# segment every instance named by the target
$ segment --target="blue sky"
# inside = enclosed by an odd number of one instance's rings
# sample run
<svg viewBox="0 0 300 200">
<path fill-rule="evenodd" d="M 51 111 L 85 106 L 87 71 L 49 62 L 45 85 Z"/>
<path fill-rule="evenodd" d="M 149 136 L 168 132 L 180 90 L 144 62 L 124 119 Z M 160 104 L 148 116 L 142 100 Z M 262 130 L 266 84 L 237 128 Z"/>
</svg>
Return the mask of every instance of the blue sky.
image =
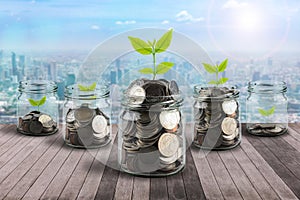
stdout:
<svg viewBox="0 0 300 200">
<path fill-rule="evenodd" d="M 263 52 L 260 54 L 269 54 L 282 51 L 300 51 L 300 0 L 294 0 L 200 0 L 153 0 L 149 1 L 135 0 L 88 0 L 84 1 L 56 0 L 0 0 L 0 49 L 41 50 L 45 49 L 50 50 L 65 50 L 76 49 L 89 50 L 94 48 L 97 44 L 114 35 L 129 30 L 147 27 L 168 28 L 172 27 L 177 31 L 186 35 L 200 44 L 206 49 L 212 51 L 223 51 L 229 54 L 236 51 L 250 51 Z"/>
</svg>

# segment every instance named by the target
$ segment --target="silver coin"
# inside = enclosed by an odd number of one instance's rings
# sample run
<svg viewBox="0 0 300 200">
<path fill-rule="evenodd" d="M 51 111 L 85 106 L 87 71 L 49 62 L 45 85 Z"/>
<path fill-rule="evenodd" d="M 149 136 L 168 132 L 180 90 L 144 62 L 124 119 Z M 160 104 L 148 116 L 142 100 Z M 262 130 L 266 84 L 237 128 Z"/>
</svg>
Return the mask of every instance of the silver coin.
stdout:
<svg viewBox="0 0 300 200">
<path fill-rule="evenodd" d="M 75 119 L 79 121 L 80 122 L 87 122 L 91 120 L 93 118 L 94 114 L 94 110 L 91 109 L 87 107 L 81 107 L 77 109 L 74 112 Z"/>
<path fill-rule="evenodd" d="M 94 138 L 93 137 L 93 131 L 91 127 L 89 126 L 85 126 L 87 127 L 82 127 L 78 128 L 77 132 L 78 134 L 78 140 L 81 145 L 86 146 L 90 146 L 93 142 Z"/>
<path fill-rule="evenodd" d="M 283 130 L 284 129 L 279 126 L 275 126 L 275 128 L 270 129 L 266 129 L 267 132 L 277 134 L 282 132 Z"/>
<path fill-rule="evenodd" d="M 225 114 L 226 113 L 227 115 L 231 115 L 234 114 L 237 109 L 237 102 L 234 100 L 225 100 L 222 104 L 222 108 Z"/>
<path fill-rule="evenodd" d="M 176 128 L 180 120 L 180 115 L 178 111 L 176 110 L 172 110 L 168 111 L 162 111 L 159 116 L 159 119 L 162 126 L 166 129 L 172 129 Z"/>
<path fill-rule="evenodd" d="M 69 110 L 68 114 L 67 112 L 66 121 L 67 123 L 71 123 L 75 121 L 75 114 L 74 116 L 75 111 L 73 110 Z"/>
<path fill-rule="evenodd" d="M 222 135 L 223 139 L 228 141 L 233 140 L 236 138 L 236 133 L 231 135 L 226 135 L 224 134 Z"/>
<path fill-rule="evenodd" d="M 179 141 L 177 137 L 177 135 L 169 133 L 163 133 L 159 139 L 158 144 L 158 148 L 160 152 L 163 156 L 168 157 L 173 156 L 178 151 L 179 145 Z"/>
<path fill-rule="evenodd" d="M 146 92 L 145 91 L 141 86 L 135 85 L 133 87 L 129 88 L 128 94 L 127 94 L 129 98 L 130 102 L 131 103 L 137 105 L 142 104 L 144 101 L 146 96 Z"/>
<path fill-rule="evenodd" d="M 38 119 L 38 121 L 42 123 L 43 127 L 47 128 L 51 128 L 53 125 L 53 118 L 52 120 L 51 116 L 44 114 L 42 114 Z"/>
<path fill-rule="evenodd" d="M 237 121 L 235 119 L 228 117 L 226 117 L 222 122 L 221 127 L 224 134 L 229 135 L 235 134 L 235 133 L 237 126 Z"/>
<path fill-rule="evenodd" d="M 177 160 L 183 155 L 183 148 L 181 147 L 179 148 L 178 149 L 177 153 L 170 157 L 166 157 L 160 156 L 160 160 L 162 164 L 168 165 L 175 162 Z"/>
<path fill-rule="evenodd" d="M 92 127 L 94 131 L 95 132 L 99 134 L 101 134 L 105 132 L 107 127 L 107 123 L 108 125 L 106 118 L 104 116 L 98 115 L 94 117 L 92 123 Z"/>
</svg>

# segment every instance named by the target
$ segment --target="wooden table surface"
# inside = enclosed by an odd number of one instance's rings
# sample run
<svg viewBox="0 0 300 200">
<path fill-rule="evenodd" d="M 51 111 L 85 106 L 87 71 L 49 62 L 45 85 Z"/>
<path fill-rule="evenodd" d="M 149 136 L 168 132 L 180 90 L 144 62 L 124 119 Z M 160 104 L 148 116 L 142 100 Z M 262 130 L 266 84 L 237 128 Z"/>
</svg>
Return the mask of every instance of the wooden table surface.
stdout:
<svg viewBox="0 0 300 200">
<path fill-rule="evenodd" d="M 138 200 L 147 199 L 271 199 L 300 199 L 300 124 L 289 124 L 289 133 L 282 136 L 270 138 L 251 136 L 244 131 L 241 145 L 233 150 L 208 152 L 193 148 L 188 149 L 186 168 L 181 172 L 172 176 L 160 178 L 147 178 L 132 176 L 108 167 L 116 165 L 117 140 L 104 148 L 96 150 L 86 150 L 70 148 L 64 145 L 61 133 L 46 137 L 36 137 L 24 136 L 16 133 L 15 125 L 0 125 L 0 199 L 94 199 L 134 199 Z M 113 139 L 117 138 L 114 133 Z M 107 162 L 107 165 L 102 164 Z"/>
</svg>

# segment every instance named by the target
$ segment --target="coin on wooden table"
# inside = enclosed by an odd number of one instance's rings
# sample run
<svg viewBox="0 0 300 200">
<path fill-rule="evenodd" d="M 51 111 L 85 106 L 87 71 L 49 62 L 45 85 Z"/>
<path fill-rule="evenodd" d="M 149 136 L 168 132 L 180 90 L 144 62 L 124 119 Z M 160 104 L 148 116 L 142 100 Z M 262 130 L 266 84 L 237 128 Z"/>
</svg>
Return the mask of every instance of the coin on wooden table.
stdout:
<svg viewBox="0 0 300 200">
<path fill-rule="evenodd" d="M 75 119 L 79 121 L 80 122 L 86 122 L 90 121 L 93 117 L 94 115 L 94 111 L 91 109 L 87 107 L 81 107 L 77 109 L 76 109 L 74 113 Z"/>
<path fill-rule="evenodd" d="M 38 118 L 38 121 L 42 123 L 43 127 L 47 128 L 51 128 L 53 125 L 53 120 L 49 115 L 43 114 Z"/>
<path fill-rule="evenodd" d="M 160 122 L 162 126 L 166 129 L 172 129 L 176 128 L 180 120 L 180 115 L 178 111 L 176 110 L 171 110 L 167 111 L 162 111 L 159 116 Z"/>
<path fill-rule="evenodd" d="M 160 152 L 163 156 L 168 157 L 172 156 L 178 151 L 179 145 L 179 141 L 176 135 L 174 134 L 169 133 L 166 133 L 162 134 L 158 142 L 158 147 Z"/>
<path fill-rule="evenodd" d="M 130 103 L 138 105 L 143 103 L 145 99 L 146 95 L 146 93 L 144 89 L 141 86 L 135 85 L 134 86 L 130 88 L 128 92 L 128 96 L 130 99 Z"/>
<path fill-rule="evenodd" d="M 232 115 L 237 109 L 237 102 L 234 100 L 225 100 L 222 104 L 222 108 L 225 114 L 226 113 L 228 115 Z"/>
<path fill-rule="evenodd" d="M 99 134 L 104 133 L 106 131 L 107 125 L 107 121 L 105 117 L 100 115 L 98 115 L 94 117 L 92 123 L 92 127 L 95 132 Z"/>
<path fill-rule="evenodd" d="M 43 126 L 41 122 L 37 121 L 32 121 L 30 124 L 29 128 L 30 132 L 34 133 L 35 134 L 40 134 L 42 132 Z"/>
<path fill-rule="evenodd" d="M 222 122 L 221 127 L 224 134 L 229 135 L 235 134 L 237 126 L 237 121 L 235 119 L 228 117 L 226 117 Z"/>
</svg>

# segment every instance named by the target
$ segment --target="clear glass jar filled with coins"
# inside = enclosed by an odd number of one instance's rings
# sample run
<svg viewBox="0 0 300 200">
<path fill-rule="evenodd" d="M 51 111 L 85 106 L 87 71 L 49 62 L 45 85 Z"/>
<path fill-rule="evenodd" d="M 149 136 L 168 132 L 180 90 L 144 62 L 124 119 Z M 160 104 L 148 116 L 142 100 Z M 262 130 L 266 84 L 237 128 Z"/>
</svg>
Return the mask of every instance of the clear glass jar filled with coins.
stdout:
<svg viewBox="0 0 300 200">
<path fill-rule="evenodd" d="M 82 148 L 98 148 L 107 145 L 111 140 L 111 127 L 110 123 L 111 115 L 111 106 L 109 98 L 110 94 L 109 87 L 104 85 L 98 86 L 94 83 L 87 86 L 82 84 L 66 86 L 65 91 L 65 101 L 63 110 L 64 122 L 64 139 L 66 144 L 73 147 Z"/>
<path fill-rule="evenodd" d="M 17 112 L 18 118 L 17 131 L 22 134 L 36 136 L 42 136 L 54 134 L 58 131 L 58 122 L 59 118 L 58 107 L 57 86 L 55 82 L 42 80 L 29 80 L 27 81 L 20 81 L 18 89 L 19 93 L 17 103 Z"/>
<path fill-rule="evenodd" d="M 123 96 L 118 128 L 119 129 L 118 146 L 118 156 L 121 170 L 131 174 L 143 176 L 163 176 L 175 174 L 184 168 L 185 164 L 185 157 L 186 145 L 185 140 L 183 115 L 181 110 L 183 99 L 176 82 L 163 79 L 156 80 L 144 79 L 137 79 L 131 83 L 124 93 Z"/>
<path fill-rule="evenodd" d="M 215 150 L 222 150 L 231 149 L 239 145 L 241 141 L 241 124 L 239 118 L 239 105 L 238 101 L 239 95 L 239 91 L 235 87 L 231 88 L 225 87 L 203 87 L 197 84 L 194 88 L 194 134 L 193 144 L 197 147 L 204 149 Z"/>
<path fill-rule="evenodd" d="M 288 113 L 287 109 L 288 103 L 286 95 L 287 90 L 287 86 L 285 82 L 261 81 L 255 82 L 248 82 L 248 95 L 246 103 L 247 131 L 251 134 L 259 136 L 276 136 L 281 135 L 287 132 L 288 128 Z"/>
</svg>

